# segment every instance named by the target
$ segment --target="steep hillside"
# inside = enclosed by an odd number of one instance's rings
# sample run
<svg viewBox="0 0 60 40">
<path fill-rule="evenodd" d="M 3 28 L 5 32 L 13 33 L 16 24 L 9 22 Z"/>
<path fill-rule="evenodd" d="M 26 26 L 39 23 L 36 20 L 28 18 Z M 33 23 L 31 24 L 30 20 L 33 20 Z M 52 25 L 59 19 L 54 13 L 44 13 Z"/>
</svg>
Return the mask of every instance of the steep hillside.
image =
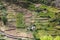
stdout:
<svg viewBox="0 0 60 40">
<path fill-rule="evenodd" d="M 18 39 L 22 38 L 21 39 L 25 38 L 27 40 L 32 40 L 37 39 L 35 40 L 39 39 L 40 40 L 40 37 L 46 35 L 50 35 L 54 37 L 55 36 L 60 36 L 60 31 L 59 33 L 60 29 L 60 12 L 59 8 L 56 8 L 59 7 L 59 3 L 58 6 L 57 5 L 58 1 L 60 0 L 54 1 L 57 2 L 55 5 L 58 7 L 53 7 L 51 5 L 45 4 L 43 4 L 47 2 L 46 0 L 44 1 L 45 0 L 41 1 L 38 2 L 40 3 L 36 3 L 39 1 L 34 1 L 34 0 L 32 2 L 28 0 L 29 1 L 23 1 L 25 0 L 21 1 L 22 0 L 13 1 L 15 0 L 11 1 L 13 0 L 7 1 L 9 0 L 4 0 L 0 2 L 0 32 L 6 36 L 7 36 L 7 38 L 11 37 L 12 39 L 10 40 L 16 39 L 14 38 Z M 52 0 L 48 0 L 50 1 Z M 8 37 L 7 35 L 8 33 Z M 11 35 L 13 36 L 10 36 Z"/>
</svg>

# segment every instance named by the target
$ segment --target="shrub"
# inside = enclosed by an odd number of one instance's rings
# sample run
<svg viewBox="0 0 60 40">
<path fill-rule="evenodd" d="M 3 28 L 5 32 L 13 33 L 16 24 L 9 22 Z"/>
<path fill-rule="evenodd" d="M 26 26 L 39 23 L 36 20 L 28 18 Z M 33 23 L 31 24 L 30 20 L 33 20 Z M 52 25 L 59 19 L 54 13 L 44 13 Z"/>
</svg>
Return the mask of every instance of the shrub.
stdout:
<svg viewBox="0 0 60 40">
<path fill-rule="evenodd" d="M 1 10 L 2 12 L 2 17 L 1 18 L 4 24 L 5 26 L 7 21 L 7 20 L 6 16 L 7 18 L 6 8 L 5 7 Z"/>
<path fill-rule="evenodd" d="M 31 10 L 35 11 L 36 9 L 35 5 L 31 4 L 32 5 L 29 5 L 28 9 Z"/>
<path fill-rule="evenodd" d="M 60 36 L 56 36 L 57 37 L 53 39 L 55 40 L 60 40 Z"/>
<path fill-rule="evenodd" d="M 6 25 L 7 19 L 4 15 L 2 18 L 2 20 L 4 24 L 5 25 Z"/>
<path fill-rule="evenodd" d="M 44 36 L 39 38 L 42 40 L 53 40 L 52 36 Z"/>
</svg>

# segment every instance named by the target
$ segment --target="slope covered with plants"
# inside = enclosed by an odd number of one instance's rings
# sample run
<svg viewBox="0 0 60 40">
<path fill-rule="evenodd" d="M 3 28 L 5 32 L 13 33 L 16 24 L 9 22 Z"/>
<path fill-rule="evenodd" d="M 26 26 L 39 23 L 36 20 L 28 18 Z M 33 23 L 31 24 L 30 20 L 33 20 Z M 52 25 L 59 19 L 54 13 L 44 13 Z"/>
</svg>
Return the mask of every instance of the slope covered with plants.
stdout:
<svg viewBox="0 0 60 40">
<path fill-rule="evenodd" d="M 2 2 L 2 4 L 0 4 L 0 11 L 2 12 L 0 14 L 2 14 L 2 16 L 0 16 L 0 18 L 3 22 L 5 24 L 6 27 L 8 24 L 7 24 L 9 22 L 9 23 L 14 21 L 14 23 L 11 23 L 14 24 L 15 23 L 15 25 L 13 25 L 16 29 L 24 29 L 22 31 L 31 32 L 33 35 L 35 40 L 36 39 L 36 40 L 60 40 L 60 11 L 59 8 L 55 7 L 54 0 L 10 0 L 8 1 L 8 0 L 3 0 L 3 1 L 1 1 L 0 3 Z M 15 15 L 12 17 L 13 20 L 13 17 L 14 17 L 14 20 L 13 21 L 8 21 L 8 19 L 7 16 L 10 17 L 12 15 L 8 16 L 10 14 L 9 11 L 11 11 L 11 9 L 14 11 L 11 13 Z M 12 7 L 10 7 L 11 9 L 8 9 L 8 6 L 12 6 Z M 8 12 L 7 14 L 6 12 Z M 6 4 L 3 3 L 6 3 Z M 10 10 L 8 11 L 8 10 Z M 7 4 L 7 5 L 6 5 Z M 53 4 L 54 4 L 54 5 Z M 16 6 L 15 5 L 16 5 Z M 53 6 L 52 6 L 53 5 Z M 11 25 L 10 25 L 11 26 Z M 16 25 L 16 26 L 15 25 Z M 7 28 L 7 27 L 6 28 Z"/>
</svg>

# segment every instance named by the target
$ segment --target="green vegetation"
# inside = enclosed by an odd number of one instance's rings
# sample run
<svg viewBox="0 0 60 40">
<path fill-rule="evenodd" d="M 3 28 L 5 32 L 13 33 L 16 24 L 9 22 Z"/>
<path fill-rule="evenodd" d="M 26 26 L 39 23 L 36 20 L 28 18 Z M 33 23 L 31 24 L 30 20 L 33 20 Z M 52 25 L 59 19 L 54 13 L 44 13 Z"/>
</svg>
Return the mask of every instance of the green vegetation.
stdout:
<svg viewBox="0 0 60 40">
<path fill-rule="evenodd" d="M 41 18 L 42 17 L 42 18 L 46 18 L 49 19 L 48 22 L 45 22 L 47 23 L 50 24 L 50 20 L 53 20 L 55 18 L 55 12 L 57 12 L 55 10 L 57 10 L 57 9 L 54 9 L 54 11 L 51 11 L 53 8 L 52 7 L 46 6 L 45 5 L 41 5 L 39 8 L 39 9 L 41 9 L 42 11 L 39 12 L 39 13 L 37 13 L 37 16 L 35 17 L 40 16 L 38 18 Z M 39 21 L 40 19 L 37 19 L 35 24 L 36 24 L 36 26 L 39 25 L 38 27 L 40 26 L 41 27 L 42 24 L 40 23 L 40 21 Z M 49 11 L 48 8 L 50 8 Z M 44 26 L 46 26 L 44 25 Z M 55 12 L 54 11 L 55 11 Z M 46 25 L 47 26 L 47 25 Z M 47 28 L 47 27 L 46 28 Z"/>
<path fill-rule="evenodd" d="M 40 19 L 36 19 L 34 24 L 36 25 L 36 31 L 34 31 L 34 36 L 36 40 L 40 40 L 39 36 L 40 37 L 46 35 L 56 35 L 58 34 L 54 32 L 56 32 L 55 28 L 57 24 L 58 26 L 59 22 L 58 19 L 60 19 L 58 16 L 60 15 L 58 11 L 59 10 L 50 6 L 44 5 L 42 4 L 38 9 L 42 10 L 40 12 L 36 12 L 37 15 L 36 18 L 47 18 L 48 21 L 44 22 L 39 22 L 41 21 Z M 47 40 L 52 40 L 52 37 L 50 36 L 46 37 L 45 39 L 45 37 L 42 39 L 41 37 L 41 40 Z M 42 21 L 46 21 L 44 20 L 42 20 Z M 57 12 L 57 16 L 56 14 Z M 46 23 L 47 23 L 47 24 L 46 25 Z M 50 39 L 50 37 L 51 37 L 51 38 Z M 55 40 L 55 39 L 54 38 L 54 40 Z"/>
<path fill-rule="evenodd" d="M 36 10 L 36 8 L 34 4 L 30 4 L 32 5 L 29 5 L 28 9 L 32 11 Z"/>
<path fill-rule="evenodd" d="M 31 17 L 28 18 L 32 18 L 33 17 L 33 20 L 36 22 L 31 23 L 31 25 L 35 25 L 36 27 L 36 29 L 32 32 L 30 33 L 33 33 L 35 39 L 38 40 L 60 40 L 60 36 L 57 35 L 60 35 L 60 31 L 59 33 L 60 30 L 60 10 L 59 10 L 55 7 L 50 6 L 54 4 L 51 3 L 55 3 L 53 1 L 55 0 L 21 0 L 23 1 L 19 0 L 11 0 L 7 1 L 7 0 L 5 1 L 12 4 L 18 4 L 19 8 L 21 5 L 21 8 L 24 8 L 24 11 L 26 9 L 30 11 L 32 11 L 30 12 L 34 15 Z M 18 13 L 17 11 L 16 16 L 16 28 L 26 28 L 27 30 L 27 28 L 25 24 L 25 19 L 24 15 L 25 15 L 23 11 L 23 13 Z M 7 19 L 7 15 L 6 11 L 7 11 L 5 7 L 5 5 L 4 7 L 1 3 L 0 8 L 1 12 L 2 10 L 2 14 L 3 16 L 1 18 L 4 24 L 6 25 Z M 18 9 L 18 6 L 15 10 L 12 6 L 12 8 L 14 11 L 17 10 L 19 11 L 21 9 Z M 55 36 L 58 36 L 56 38 L 52 38 Z M 49 35 L 49 36 L 45 36 L 45 35 Z M 38 3 L 39 4 L 41 5 L 39 6 Z M 36 7 L 38 5 L 39 7 Z M 25 12 L 26 14 L 27 12 L 28 11 Z M 27 20 L 30 21 L 30 19 Z M 17 39 L 20 40 L 22 39 Z M 37 3 L 37 5 L 35 4 Z M 30 15 L 29 13 L 28 15 Z M 57 27 L 58 25 L 59 27 Z M 12 14 L 12 16 L 13 16 L 13 15 Z M 30 26 L 29 25 L 29 27 L 30 27 Z M 52 36 L 50 36 L 50 35 L 51 35 Z"/>
<path fill-rule="evenodd" d="M 18 40 L 22 40 L 20 37 Z"/>
<path fill-rule="evenodd" d="M 2 18 L 2 20 L 4 24 L 5 25 L 6 25 L 7 19 L 4 15 Z"/>
<path fill-rule="evenodd" d="M 1 14 L 2 14 L 2 17 L 1 18 L 5 26 L 7 21 L 7 20 L 6 16 L 7 17 L 6 9 L 3 4 L 4 3 L 0 2 L 0 10 L 2 13 L 0 13 Z"/>
<path fill-rule="evenodd" d="M 24 20 L 24 16 L 23 13 L 18 13 L 16 16 L 16 22 L 17 28 L 24 28 L 25 26 Z"/>
<path fill-rule="evenodd" d="M 6 16 L 7 18 L 6 8 L 4 7 L 0 8 L 3 10 L 0 11 L 2 11 L 1 15 L 2 13 L 2 17 L 1 18 L 5 26 L 7 21 L 7 20 Z"/>
<path fill-rule="evenodd" d="M 53 37 L 50 35 L 45 35 L 39 36 L 38 33 L 35 37 L 34 35 L 35 39 L 36 40 L 60 40 L 60 36 L 57 36 Z M 36 36 L 37 36 L 37 37 L 36 38 Z"/>
<path fill-rule="evenodd" d="M 57 37 L 53 40 L 60 40 L 60 36 L 55 36 Z"/>
<path fill-rule="evenodd" d="M 42 40 L 53 40 L 52 36 L 43 36 L 39 38 Z"/>
<path fill-rule="evenodd" d="M 5 36 L 0 34 L 0 40 L 5 40 L 4 37 Z"/>
</svg>

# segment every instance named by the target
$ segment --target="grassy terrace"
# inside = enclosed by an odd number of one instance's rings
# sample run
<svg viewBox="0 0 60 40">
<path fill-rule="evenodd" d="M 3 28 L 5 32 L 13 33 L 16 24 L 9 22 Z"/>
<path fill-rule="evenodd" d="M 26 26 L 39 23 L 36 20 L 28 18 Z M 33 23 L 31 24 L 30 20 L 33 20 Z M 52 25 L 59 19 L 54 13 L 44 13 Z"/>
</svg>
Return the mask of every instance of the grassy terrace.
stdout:
<svg viewBox="0 0 60 40">
<path fill-rule="evenodd" d="M 30 10 L 33 16 L 31 17 L 31 20 L 33 20 L 35 22 L 31 23 L 31 25 L 27 27 L 27 25 L 25 25 L 25 15 L 24 15 L 24 12 L 22 13 L 22 12 L 20 12 L 18 13 L 17 11 L 16 13 L 15 12 L 12 12 L 10 13 L 9 12 L 6 14 L 7 10 L 4 9 L 1 10 L 2 11 L 3 15 L 1 18 L 2 18 L 2 20 L 5 25 L 7 25 L 6 22 L 9 22 L 9 21 L 6 21 L 10 19 L 15 19 L 13 21 L 15 20 L 15 22 L 11 24 L 17 25 L 13 27 L 16 27 L 17 29 L 20 29 L 23 30 L 20 32 L 25 31 L 25 27 L 27 31 L 33 33 L 34 36 L 36 40 L 40 40 L 41 39 L 41 40 L 53 40 L 54 39 L 54 40 L 57 40 L 57 39 L 60 40 L 60 32 L 59 31 L 60 31 L 60 10 L 57 9 L 57 8 L 54 8 L 55 7 L 47 6 L 47 5 L 41 4 L 39 7 L 35 7 L 35 5 L 34 4 L 29 5 L 29 7 L 27 7 L 27 9 Z M 35 30 L 33 29 L 33 30 L 27 30 L 28 27 L 31 27 L 33 25 L 36 27 Z M 49 36 L 45 36 L 45 35 L 49 35 Z M 54 37 L 57 36 L 56 38 L 53 38 Z M 15 13 L 15 16 L 13 14 Z M 10 20 L 10 23 L 12 20 Z M 28 19 L 27 21 L 30 20 Z M 30 14 L 28 14 L 29 16 Z M 9 25 L 10 27 L 11 25 Z M 2 38 L 1 36 L 0 38 Z M 7 14 L 9 14 L 7 15 Z M 29 17 L 30 18 L 30 17 Z M 14 23 L 15 23 L 15 24 Z M 7 27 L 6 27 L 7 28 Z M 20 30 L 19 31 L 20 31 Z M 51 36 L 50 36 L 51 35 Z M 59 35 L 59 36 L 58 35 Z M 43 36 L 43 37 L 42 37 Z M 53 37 L 52 36 L 53 36 Z"/>
<path fill-rule="evenodd" d="M 36 14 L 37 14 L 35 19 L 35 23 L 34 23 L 36 26 L 36 32 L 35 30 L 34 34 L 37 39 L 38 40 L 40 36 L 49 35 L 53 35 L 51 36 L 58 35 L 60 34 L 60 32 L 57 31 L 60 31 L 56 28 L 55 30 L 55 27 L 59 24 L 59 20 L 58 22 L 59 18 L 58 17 L 59 14 L 60 15 L 59 11 L 60 13 L 60 10 L 59 10 L 56 8 L 42 4 L 43 5 L 41 5 L 37 8 L 36 9 L 34 5 L 31 7 L 30 8 L 31 11 L 33 7 L 33 12 L 34 10 Z M 57 16 L 57 18 L 58 20 L 54 21 L 52 20 L 56 19 Z M 46 17 L 46 21 L 45 19 Z M 46 40 L 48 40 L 47 38 Z M 51 23 L 51 21 L 52 21 L 52 22 Z M 59 25 L 59 27 L 60 27 L 60 26 Z M 36 33 L 36 34 L 35 35 L 35 33 Z M 56 14 L 57 14 L 57 15 L 56 15 Z"/>
</svg>

